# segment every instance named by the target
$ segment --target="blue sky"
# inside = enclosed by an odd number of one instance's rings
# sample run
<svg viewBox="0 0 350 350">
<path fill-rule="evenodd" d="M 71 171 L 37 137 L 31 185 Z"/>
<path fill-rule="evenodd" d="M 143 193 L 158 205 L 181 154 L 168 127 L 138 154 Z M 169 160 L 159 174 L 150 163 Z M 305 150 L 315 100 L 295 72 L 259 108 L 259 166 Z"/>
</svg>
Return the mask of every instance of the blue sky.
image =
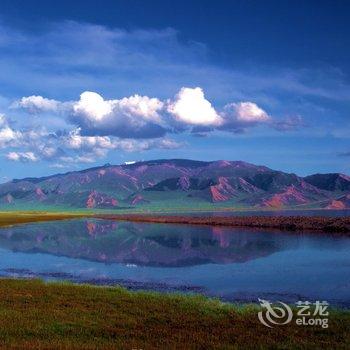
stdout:
<svg viewBox="0 0 350 350">
<path fill-rule="evenodd" d="M 243 160 L 302 175 L 320 172 L 337 172 L 350 173 L 350 44 L 350 5 L 343 1 L 148 1 L 63 1 L 59 2 L 2 0 L 0 6 L 0 181 L 27 176 L 40 176 L 108 163 L 163 158 L 175 158 Z"/>
</svg>

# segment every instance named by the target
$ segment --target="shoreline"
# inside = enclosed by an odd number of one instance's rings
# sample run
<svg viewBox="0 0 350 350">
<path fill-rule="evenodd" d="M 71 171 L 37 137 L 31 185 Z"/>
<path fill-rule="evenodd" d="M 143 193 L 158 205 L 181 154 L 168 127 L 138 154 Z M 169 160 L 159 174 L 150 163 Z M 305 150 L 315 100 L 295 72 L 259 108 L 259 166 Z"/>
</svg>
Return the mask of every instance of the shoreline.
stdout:
<svg viewBox="0 0 350 350">
<path fill-rule="evenodd" d="M 126 221 L 148 223 L 175 224 L 196 225 L 218 226 L 237 227 L 245 227 L 257 229 L 277 229 L 283 231 L 307 231 L 328 233 L 345 234 L 350 236 L 350 217 L 330 217 L 310 216 L 306 217 L 302 216 L 235 216 L 229 217 L 225 216 L 217 217 L 174 216 L 166 215 L 159 216 L 151 215 L 138 215 L 134 214 L 124 215 L 114 215 L 105 214 L 101 215 L 92 215 L 97 218 L 121 221 Z"/>
<path fill-rule="evenodd" d="M 0 212 L 0 227 L 37 222 L 45 222 L 50 221 L 89 218 L 146 223 L 190 225 L 222 226 L 229 227 L 242 227 L 256 229 L 276 229 L 282 231 L 297 232 L 295 231 L 335 234 L 340 234 L 350 236 L 350 217 L 303 216 L 222 216 L 206 217 L 179 215 L 138 214 L 82 213 L 70 213 L 64 212 L 60 213 L 44 212 Z"/>
<path fill-rule="evenodd" d="M 233 293 L 226 293 L 218 295 L 208 290 L 204 286 L 187 284 L 173 284 L 165 282 L 149 281 L 144 281 L 135 279 L 115 278 L 79 278 L 67 273 L 48 272 L 40 273 L 31 272 L 30 270 L 9 268 L 5 270 L 0 271 L 0 281 L 7 280 L 23 281 L 28 282 L 38 280 L 45 284 L 56 284 L 67 283 L 73 286 L 86 286 L 106 288 L 122 288 L 131 293 L 143 292 L 148 293 L 156 293 L 160 295 L 181 295 L 185 297 L 192 296 L 202 297 L 208 299 L 214 299 L 222 303 L 233 304 L 239 307 L 243 307 L 248 304 L 258 306 L 259 304 L 258 300 L 263 298 L 273 302 L 283 302 L 287 304 L 292 305 L 302 298 L 297 293 L 279 292 L 273 293 L 267 292 L 249 291 Z M 328 298 L 327 300 L 333 308 L 343 310 L 350 313 L 350 300 L 344 299 L 332 299 Z M 304 296 L 308 301 L 314 298 Z M 4 274 L 6 272 L 13 274 Z"/>
</svg>

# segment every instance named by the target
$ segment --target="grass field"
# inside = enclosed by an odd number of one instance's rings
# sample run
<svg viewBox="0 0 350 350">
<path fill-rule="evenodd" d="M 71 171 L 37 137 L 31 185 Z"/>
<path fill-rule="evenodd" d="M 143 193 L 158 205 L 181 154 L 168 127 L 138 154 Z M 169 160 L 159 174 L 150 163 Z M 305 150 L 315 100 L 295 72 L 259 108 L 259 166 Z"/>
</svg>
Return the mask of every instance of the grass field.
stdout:
<svg viewBox="0 0 350 350">
<path fill-rule="evenodd" d="M 285 325 L 270 329 L 260 324 L 257 317 L 258 306 L 237 306 L 198 296 L 168 295 L 146 292 L 130 292 L 118 287 L 101 287 L 85 285 L 74 285 L 66 283 L 47 283 L 37 280 L 19 280 L 1 279 L 0 284 L 0 347 L 28 349 L 54 348 L 79 349 L 207 349 L 215 348 L 237 349 L 347 349 L 350 342 L 350 311 L 330 311 L 328 329 L 310 326 Z"/>
<path fill-rule="evenodd" d="M 45 212 L 41 211 L 39 212 L 31 211 L 25 212 L 27 211 L 15 211 L 13 212 L 0 212 L 0 226 L 6 226 L 10 225 L 28 223 L 33 222 L 37 222 L 58 220 L 73 219 L 73 218 L 88 217 L 91 213 L 87 213 L 73 212 L 72 213 L 66 212 Z"/>
</svg>

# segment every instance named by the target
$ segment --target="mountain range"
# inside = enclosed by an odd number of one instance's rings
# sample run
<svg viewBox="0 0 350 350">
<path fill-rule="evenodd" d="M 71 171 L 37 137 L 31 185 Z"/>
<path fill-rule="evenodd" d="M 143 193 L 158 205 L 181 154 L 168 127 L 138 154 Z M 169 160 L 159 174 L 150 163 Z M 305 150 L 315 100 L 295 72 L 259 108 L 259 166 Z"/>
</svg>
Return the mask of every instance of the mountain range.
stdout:
<svg viewBox="0 0 350 350">
<path fill-rule="evenodd" d="M 102 166 L 44 177 L 16 179 L 0 185 L 0 208 L 25 209 L 52 208 L 79 209 L 83 208 L 94 209 L 111 209 L 134 208 L 151 209 L 226 208 L 317 208 L 340 209 L 350 208 L 350 177 L 342 173 L 316 174 L 304 177 L 241 161 L 230 161 L 222 160 L 210 162 L 181 159 L 145 161 L 118 165 L 106 164 Z"/>
</svg>

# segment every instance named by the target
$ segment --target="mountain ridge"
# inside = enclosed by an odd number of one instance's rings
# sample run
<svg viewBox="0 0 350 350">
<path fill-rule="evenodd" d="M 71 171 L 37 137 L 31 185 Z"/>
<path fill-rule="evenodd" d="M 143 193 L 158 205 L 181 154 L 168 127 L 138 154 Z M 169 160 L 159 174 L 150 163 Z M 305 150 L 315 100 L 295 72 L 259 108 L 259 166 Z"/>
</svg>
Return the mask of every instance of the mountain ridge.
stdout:
<svg viewBox="0 0 350 350">
<path fill-rule="evenodd" d="M 35 178 L 31 177 L 16 179 L 0 185 L 0 207 L 27 207 L 31 208 L 63 206 L 70 208 L 109 209 L 142 207 L 151 209 L 156 207 L 171 208 L 219 207 L 223 206 L 249 208 L 288 208 L 298 206 L 306 206 L 333 209 L 344 209 L 349 207 L 350 179 L 348 175 L 339 173 L 315 174 L 303 177 L 297 175 L 242 161 L 229 161 L 225 160 L 203 161 L 184 159 L 160 159 L 116 165 L 107 164 L 78 171 L 73 171 Z"/>
</svg>

